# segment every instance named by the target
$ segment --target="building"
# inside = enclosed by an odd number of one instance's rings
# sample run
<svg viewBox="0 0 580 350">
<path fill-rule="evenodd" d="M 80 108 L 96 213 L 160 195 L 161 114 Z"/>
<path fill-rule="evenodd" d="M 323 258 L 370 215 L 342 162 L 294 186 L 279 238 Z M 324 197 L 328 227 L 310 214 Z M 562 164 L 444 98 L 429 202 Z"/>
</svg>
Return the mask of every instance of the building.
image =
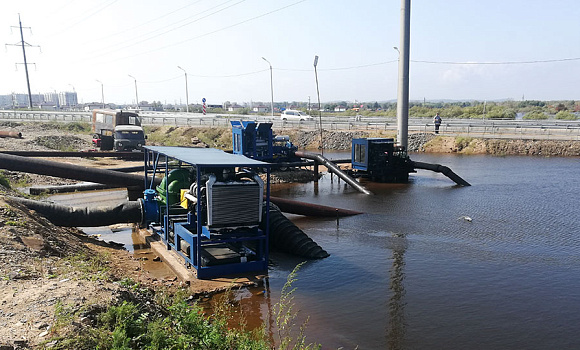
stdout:
<svg viewBox="0 0 580 350">
<path fill-rule="evenodd" d="M 61 107 L 61 108 L 66 107 L 74 107 L 78 105 L 78 100 L 77 93 L 75 92 L 60 92 L 58 95 L 58 102 Z"/>
<path fill-rule="evenodd" d="M 260 113 L 264 113 L 268 112 L 269 108 L 263 105 L 257 105 L 259 106 L 254 106 L 252 109 L 253 112 Z"/>
</svg>

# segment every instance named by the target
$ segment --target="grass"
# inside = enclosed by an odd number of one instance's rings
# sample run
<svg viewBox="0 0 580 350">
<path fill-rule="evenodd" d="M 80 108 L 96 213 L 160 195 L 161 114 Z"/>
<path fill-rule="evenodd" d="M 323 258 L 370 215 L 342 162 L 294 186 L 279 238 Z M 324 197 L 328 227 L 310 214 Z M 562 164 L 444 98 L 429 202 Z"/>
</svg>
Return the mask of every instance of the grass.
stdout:
<svg viewBox="0 0 580 350">
<path fill-rule="evenodd" d="M 2 186 L 9 189 L 11 188 L 11 184 L 9 180 L 6 176 L 4 171 L 0 170 L 0 186 Z"/>
<path fill-rule="evenodd" d="M 148 298 L 137 297 L 150 292 L 131 279 L 124 279 L 118 283 L 135 296 L 111 306 L 89 318 L 94 320 L 91 325 L 80 325 L 76 320 L 87 312 L 91 307 L 76 308 L 60 303 L 56 304 L 55 323 L 52 330 L 53 337 L 45 341 L 45 345 L 51 343 L 51 349 L 73 349 L 77 350 L 92 349 L 202 349 L 213 350 L 246 349 L 250 350 L 275 349 L 283 350 L 290 349 L 298 350 L 319 349 L 321 345 L 307 344 L 304 333 L 307 321 L 303 323 L 297 331 L 294 327 L 297 313 L 294 309 L 293 294 L 296 289 L 291 285 L 296 281 L 300 263 L 290 274 L 283 288 L 281 298 L 272 311 L 277 331 L 277 339 L 273 340 L 268 338 L 266 322 L 260 328 L 250 331 L 246 330 L 242 309 L 237 310 L 230 290 L 222 294 L 212 315 L 206 315 L 197 303 L 189 303 L 190 298 L 187 290 L 182 290 L 171 296 L 162 292 L 157 292 L 154 298 L 159 304 L 135 300 L 152 300 Z M 241 315 L 239 319 L 234 319 L 234 315 Z M 231 324 L 240 325 L 231 328 Z M 162 293 L 161 299 L 156 297 Z"/>
</svg>

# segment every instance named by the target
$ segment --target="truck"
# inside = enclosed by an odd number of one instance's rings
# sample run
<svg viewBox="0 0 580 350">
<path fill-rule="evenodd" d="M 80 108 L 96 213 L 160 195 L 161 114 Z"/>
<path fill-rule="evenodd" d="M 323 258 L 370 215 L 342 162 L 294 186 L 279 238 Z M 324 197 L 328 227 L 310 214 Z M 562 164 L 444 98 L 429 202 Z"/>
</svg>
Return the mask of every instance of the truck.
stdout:
<svg viewBox="0 0 580 350">
<path fill-rule="evenodd" d="M 141 126 L 141 119 L 137 113 L 119 110 L 105 109 L 96 109 L 92 111 L 92 121 L 93 145 L 98 148 L 104 151 L 110 150 L 121 151 L 126 151 L 141 150 L 145 143 L 146 136 Z"/>
</svg>

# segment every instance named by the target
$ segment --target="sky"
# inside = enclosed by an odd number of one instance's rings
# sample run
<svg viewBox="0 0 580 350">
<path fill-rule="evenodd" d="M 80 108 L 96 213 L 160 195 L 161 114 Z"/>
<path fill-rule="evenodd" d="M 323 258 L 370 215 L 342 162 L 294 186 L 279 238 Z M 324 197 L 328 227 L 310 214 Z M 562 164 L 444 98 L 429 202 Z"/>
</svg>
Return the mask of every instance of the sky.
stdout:
<svg viewBox="0 0 580 350">
<path fill-rule="evenodd" d="M 19 14 L 22 24 L 32 93 L 76 91 L 80 103 L 100 102 L 103 94 L 106 103 L 134 103 L 137 94 L 140 101 L 160 101 L 165 104 L 186 103 L 186 72 L 189 103 L 200 103 L 203 97 L 210 104 L 220 104 L 226 101 L 242 103 L 271 101 L 270 66 L 262 57 L 271 62 L 274 101 L 317 101 L 316 78 L 313 64 L 315 55 L 319 56 L 317 69 L 321 102 L 389 101 L 397 98 L 398 53 L 401 4 L 399 0 L 52 0 L 3 0 L 0 14 L 0 43 L 8 44 L 0 55 L 0 94 L 27 93 L 19 28 Z M 499 100 L 580 100 L 580 5 L 577 0 L 412 0 L 411 5 L 410 100 Z"/>
</svg>

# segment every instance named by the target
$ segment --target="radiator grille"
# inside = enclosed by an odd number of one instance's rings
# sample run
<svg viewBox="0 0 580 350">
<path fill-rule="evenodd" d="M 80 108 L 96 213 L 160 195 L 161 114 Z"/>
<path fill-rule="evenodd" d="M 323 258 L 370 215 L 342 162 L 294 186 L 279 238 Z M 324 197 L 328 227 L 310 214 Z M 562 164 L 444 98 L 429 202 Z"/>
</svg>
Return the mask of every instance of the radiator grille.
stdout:
<svg viewBox="0 0 580 350">
<path fill-rule="evenodd" d="M 252 182 L 246 183 L 236 183 L 232 184 L 218 183 L 214 183 L 211 189 L 212 193 L 211 198 L 211 202 L 208 206 L 211 210 L 208 214 L 208 224 L 214 227 L 250 225 L 254 225 L 259 223 L 261 218 L 261 214 L 260 210 L 262 201 L 262 195 L 259 184 Z"/>
</svg>

